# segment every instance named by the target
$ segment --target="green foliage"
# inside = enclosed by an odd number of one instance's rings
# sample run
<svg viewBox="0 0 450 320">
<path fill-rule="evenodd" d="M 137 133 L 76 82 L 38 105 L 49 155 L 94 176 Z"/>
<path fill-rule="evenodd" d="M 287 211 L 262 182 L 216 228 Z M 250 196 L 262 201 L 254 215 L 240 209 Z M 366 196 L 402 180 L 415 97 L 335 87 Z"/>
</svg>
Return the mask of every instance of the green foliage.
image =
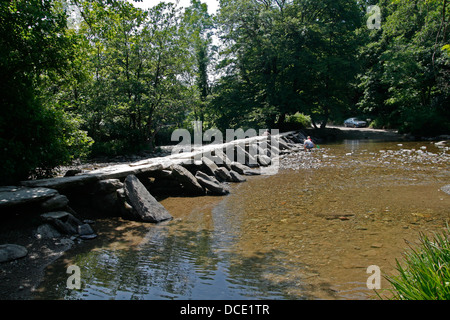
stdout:
<svg viewBox="0 0 450 320">
<path fill-rule="evenodd" d="M 285 121 L 283 125 L 283 131 L 289 131 L 303 129 L 307 128 L 311 126 L 311 117 L 298 112 L 293 115 L 287 116 Z"/>
<path fill-rule="evenodd" d="M 222 38 L 228 46 L 223 52 L 224 57 L 221 67 L 226 76 L 221 79 L 212 105 L 219 111 L 218 122 L 229 122 L 231 126 L 237 119 L 255 114 L 265 121 L 268 127 L 280 126 L 287 114 L 302 112 L 312 115 L 326 123 L 327 119 L 340 113 L 340 109 L 349 104 L 352 96 L 351 84 L 358 69 L 355 59 L 358 46 L 357 28 L 361 25 L 362 16 L 355 1 L 321 1 L 317 2 L 305 1 L 286 2 L 274 1 L 237 1 L 230 0 L 221 2 L 221 9 L 218 21 L 222 34 Z"/>
<path fill-rule="evenodd" d="M 450 236 L 448 227 L 442 234 L 435 234 L 432 239 L 421 233 L 420 242 L 420 247 L 415 249 L 413 247 L 409 252 L 405 252 L 403 265 L 397 260 L 397 270 L 399 274 L 396 276 L 386 277 L 393 288 L 394 299 L 405 300 L 449 300 L 450 298 Z"/>
<path fill-rule="evenodd" d="M 359 87 L 361 91 L 361 96 L 358 103 L 361 111 L 393 127 L 399 128 L 401 132 L 406 132 L 421 136 L 432 136 L 448 132 L 450 117 L 448 106 L 450 102 L 450 93 L 448 84 L 450 80 L 449 57 L 444 50 L 449 34 L 447 1 L 382 1 L 380 4 L 385 21 L 382 22 L 382 29 L 368 34 L 368 44 L 362 47 L 362 56 L 366 63 L 363 73 L 359 77 Z"/>
<path fill-rule="evenodd" d="M 95 152 L 110 154 L 125 152 L 136 151 L 143 147 L 152 147 L 157 133 L 164 126 L 179 123 L 181 118 L 185 115 L 188 101 L 191 95 L 189 78 L 193 72 L 193 55 L 189 50 L 189 35 L 182 21 L 182 14 L 174 5 L 162 3 L 146 11 L 140 9 L 125 1 L 108 1 L 104 0 L 86 1 L 74 1 L 83 18 L 79 23 L 79 35 L 84 38 L 85 50 L 83 60 L 87 63 L 90 76 L 79 89 L 80 93 L 78 113 L 85 118 L 84 126 L 97 143 L 93 146 Z"/>
<path fill-rule="evenodd" d="M 87 154 L 91 141 L 84 132 L 79 130 L 79 121 L 73 118 L 57 105 L 50 104 L 47 98 L 56 82 L 57 77 L 61 79 L 72 55 L 71 47 L 72 39 L 66 32 L 66 17 L 60 6 L 52 1 L 17 1 L 1 2 L 0 7 L 0 49 L 0 81 L 2 88 L 2 94 L 0 98 L 0 162 L 2 166 L 0 173 L 0 183 L 13 183 L 18 180 L 28 178 L 30 174 L 48 173 L 55 167 Z"/>
</svg>

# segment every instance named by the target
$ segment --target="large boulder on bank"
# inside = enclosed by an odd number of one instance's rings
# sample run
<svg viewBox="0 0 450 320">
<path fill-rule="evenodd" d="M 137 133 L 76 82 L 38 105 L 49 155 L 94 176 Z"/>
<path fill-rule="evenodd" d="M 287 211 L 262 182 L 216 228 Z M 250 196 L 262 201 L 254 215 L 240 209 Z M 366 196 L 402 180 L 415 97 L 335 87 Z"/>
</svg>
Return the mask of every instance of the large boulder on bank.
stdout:
<svg viewBox="0 0 450 320">
<path fill-rule="evenodd" d="M 204 189 L 199 183 L 192 173 L 188 170 L 180 165 L 175 164 L 171 166 L 172 172 L 172 176 L 183 185 L 183 188 L 189 193 L 195 195 L 202 195 L 206 194 Z"/>
<path fill-rule="evenodd" d="M 24 257 L 28 254 L 28 252 L 26 248 L 22 246 L 14 244 L 3 244 L 5 245 L 0 245 L 0 262 L 6 262 Z"/>
<path fill-rule="evenodd" d="M 156 200 L 139 180 L 135 175 L 128 175 L 124 182 L 124 188 L 125 198 L 127 202 L 133 208 L 132 212 L 133 218 L 147 222 L 154 222 L 154 223 L 172 219 L 172 217 L 168 211 Z"/>
<path fill-rule="evenodd" d="M 197 171 L 196 175 L 195 176 L 200 184 L 208 190 L 213 194 L 218 195 L 224 195 L 229 193 L 228 189 L 214 177 L 212 176 L 207 175 L 207 174 L 200 171 Z"/>
</svg>

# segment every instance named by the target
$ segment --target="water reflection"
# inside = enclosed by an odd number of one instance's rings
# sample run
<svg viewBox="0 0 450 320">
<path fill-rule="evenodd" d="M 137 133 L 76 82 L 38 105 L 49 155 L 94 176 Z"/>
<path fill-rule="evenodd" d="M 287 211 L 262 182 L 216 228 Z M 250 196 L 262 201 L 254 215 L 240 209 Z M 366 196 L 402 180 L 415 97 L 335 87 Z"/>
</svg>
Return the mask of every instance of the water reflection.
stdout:
<svg viewBox="0 0 450 320">
<path fill-rule="evenodd" d="M 312 153 L 300 152 L 288 155 L 282 160 L 280 174 L 273 176 L 250 177 L 246 183 L 233 185 L 231 194 L 226 197 L 167 198 L 161 201 L 176 219 L 159 225 L 144 224 L 118 219 L 98 220 L 96 226 L 99 237 L 76 248 L 48 268 L 45 280 L 36 294 L 36 298 L 57 299 L 338 299 L 366 299 L 374 294 L 365 286 L 367 266 L 377 264 L 384 273 L 394 272 L 395 258 L 399 258 L 406 247 L 405 238 L 412 243 L 417 240 L 419 232 L 429 232 L 441 229 L 449 219 L 450 196 L 438 190 L 444 185 L 450 183 L 449 158 L 445 150 L 439 150 L 430 144 L 403 143 L 346 140 L 343 144 L 323 146 Z M 74 263 L 81 268 L 82 291 L 66 289 L 66 267 Z"/>
</svg>

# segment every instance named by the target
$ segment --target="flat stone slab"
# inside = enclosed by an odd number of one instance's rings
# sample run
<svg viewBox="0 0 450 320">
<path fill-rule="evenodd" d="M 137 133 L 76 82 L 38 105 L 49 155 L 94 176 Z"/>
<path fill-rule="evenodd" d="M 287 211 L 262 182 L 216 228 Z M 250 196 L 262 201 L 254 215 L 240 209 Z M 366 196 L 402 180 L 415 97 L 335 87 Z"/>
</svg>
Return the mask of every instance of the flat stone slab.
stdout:
<svg viewBox="0 0 450 320">
<path fill-rule="evenodd" d="M 19 245 L 13 244 L 3 244 L 5 245 L 0 245 L 0 262 L 5 262 L 21 258 L 27 255 L 28 254 L 28 250 L 24 247 Z"/>
<path fill-rule="evenodd" d="M 41 201 L 52 197 L 58 194 L 58 190 L 48 188 L 40 187 L 35 188 L 19 187 L 12 187 L 2 187 L 0 190 L 0 207 L 6 207 L 33 202 Z"/>
</svg>

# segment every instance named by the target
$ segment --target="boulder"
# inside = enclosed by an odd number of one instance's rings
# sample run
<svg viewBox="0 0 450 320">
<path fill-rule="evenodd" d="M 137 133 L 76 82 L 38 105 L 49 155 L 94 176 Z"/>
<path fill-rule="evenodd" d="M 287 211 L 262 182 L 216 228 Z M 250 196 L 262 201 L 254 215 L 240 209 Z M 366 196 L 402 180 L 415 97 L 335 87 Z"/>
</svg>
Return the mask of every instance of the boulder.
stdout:
<svg viewBox="0 0 450 320">
<path fill-rule="evenodd" d="M 6 262 L 24 257 L 28 254 L 28 250 L 24 247 L 19 245 L 13 244 L 3 244 L 5 245 L 0 245 L 0 262 Z"/>
<path fill-rule="evenodd" d="M 201 159 L 204 166 L 204 169 L 208 175 L 215 176 L 216 176 L 216 172 L 218 168 L 218 167 L 212 160 L 207 157 L 202 157 L 202 159 Z"/>
<path fill-rule="evenodd" d="M 214 151 L 214 158 L 218 158 L 219 160 L 215 163 L 219 166 L 224 166 L 227 170 L 231 170 L 230 164 L 232 162 L 222 150 L 218 149 Z"/>
<path fill-rule="evenodd" d="M 51 211 L 64 208 L 68 205 L 69 201 L 67 197 L 65 195 L 61 195 L 57 194 L 51 198 L 46 200 L 41 204 L 41 208 L 46 211 Z"/>
<path fill-rule="evenodd" d="M 188 193 L 195 195 L 201 195 L 205 194 L 205 190 L 204 189 L 199 183 L 192 173 L 185 168 L 179 165 L 175 164 L 171 166 L 172 170 L 172 176 L 180 182 Z"/>
<path fill-rule="evenodd" d="M 223 184 L 218 181 L 215 177 L 207 175 L 207 174 L 200 171 L 198 171 L 195 176 L 200 184 L 208 190 L 213 194 L 220 195 L 224 195 L 229 193 L 229 191 L 225 188 Z"/>
<path fill-rule="evenodd" d="M 238 162 L 245 163 L 246 166 L 251 167 L 257 167 L 258 165 L 258 163 L 254 156 L 253 156 L 239 145 L 236 145 L 237 159 Z"/>
<path fill-rule="evenodd" d="M 119 179 L 104 179 L 106 180 L 101 180 L 95 183 L 94 189 L 94 193 L 105 194 L 113 193 L 114 192 L 118 189 L 122 188 L 123 187 L 123 183 L 121 183 Z"/>
<path fill-rule="evenodd" d="M 233 180 L 232 176 L 231 176 L 229 171 L 224 167 L 220 167 L 215 171 L 216 175 L 216 176 L 219 180 L 224 181 L 232 182 Z"/>
<path fill-rule="evenodd" d="M 81 239 L 92 239 L 96 237 L 97 236 L 94 232 L 92 228 L 89 224 L 85 223 L 84 224 L 78 225 L 77 231 Z"/>
<path fill-rule="evenodd" d="M 230 165 L 231 169 L 236 172 L 240 174 L 244 174 L 245 171 L 250 169 L 250 168 L 238 162 L 232 162 Z"/>
<path fill-rule="evenodd" d="M 88 239 L 95 238 L 96 235 L 90 226 L 82 222 L 69 212 L 63 211 L 55 211 L 41 214 L 41 218 L 44 222 L 49 224 L 56 229 L 56 231 L 64 235 L 78 235 L 84 239 Z M 49 232 L 48 228 L 41 229 L 37 233 L 47 233 Z"/>
<path fill-rule="evenodd" d="M 47 223 L 45 223 L 38 226 L 35 233 L 35 237 L 38 239 L 50 239 L 59 238 L 63 235 L 51 225 Z"/>
<path fill-rule="evenodd" d="M 246 180 L 245 178 L 235 171 L 231 170 L 230 173 L 231 178 L 232 176 L 232 181 L 235 182 L 245 182 Z"/>
<path fill-rule="evenodd" d="M 77 234 L 77 225 L 82 223 L 74 217 L 69 213 L 65 211 L 57 211 L 45 213 L 40 216 L 43 221 L 50 223 L 54 227 L 55 227 L 57 231 L 63 234 L 72 235 Z"/>
<path fill-rule="evenodd" d="M 268 156 L 264 155 L 257 155 L 256 158 L 257 156 L 258 163 L 262 166 L 269 166 L 271 162 L 271 160 Z"/>
<path fill-rule="evenodd" d="M 135 218 L 142 221 L 155 223 L 172 219 L 172 217 L 168 211 L 156 200 L 144 186 L 135 175 L 128 175 L 124 182 L 124 190 L 127 203 L 131 205 L 134 219 Z"/>
<path fill-rule="evenodd" d="M 258 170 L 245 170 L 243 174 L 248 176 L 255 175 L 261 175 L 261 171 L 257 169 Z"/>
<path fill-rule="evenodd" d="M 68 177 L 77 175 L 78 174 L 82 173 L 82 170 L 80 169 L 69 169 L 69 171 L 68 169 L 64 175 L 64 177 Z"/>
</svg>

